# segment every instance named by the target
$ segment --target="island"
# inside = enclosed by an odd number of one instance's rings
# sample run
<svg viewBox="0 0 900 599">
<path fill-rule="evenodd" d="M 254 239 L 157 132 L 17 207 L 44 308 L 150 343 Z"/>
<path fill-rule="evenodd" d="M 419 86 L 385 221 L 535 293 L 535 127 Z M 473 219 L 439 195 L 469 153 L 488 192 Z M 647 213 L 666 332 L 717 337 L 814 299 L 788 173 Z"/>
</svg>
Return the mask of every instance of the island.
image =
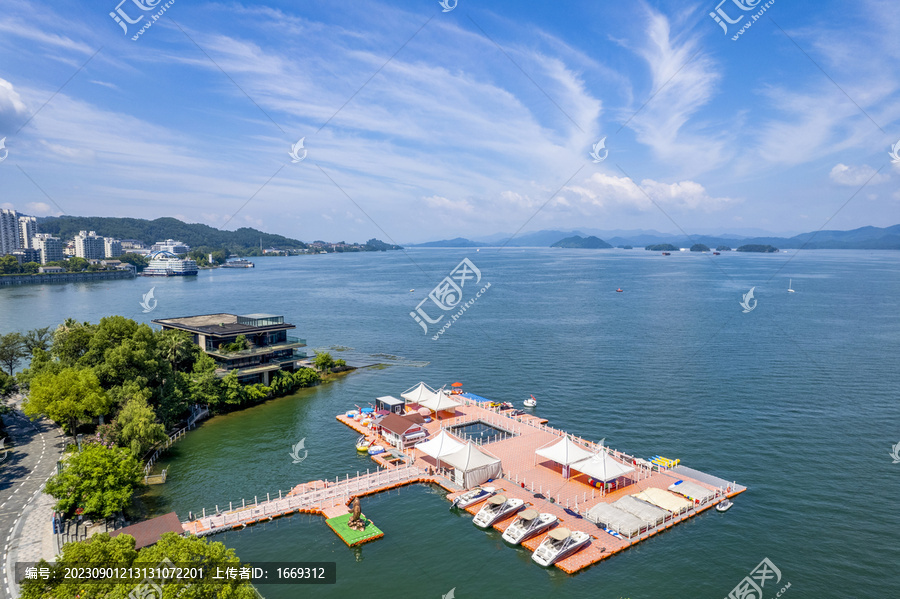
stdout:
<svg viewBox="0 0 900 599">
<path fill-rule="evenodd" d="M 731 251 L 731 248 L 728 246 L 722 245 L 720 245 L 716 247 L 716 251 L 720 251 L 718 252 L 725 251 Z"/>
<path fill-rule="evenodd" d="M 711 251 L 709 247 L 703 244 L 699 243 L 698 243 L 691 246 L 690 249 L 691 252 L 706 252 Z"/>
<path fill-rule="evenodd" d="M 555 248 L 595 249 L 611 249 L 613 246 L 600 239 L 595 236 L 582 237 L 578 235 L 565 238 L 549 246 Z"/>
<path fill-rule="evenodd" d="M 671 244 L 656 244 L 654 245 L 649 245 L 645 247 L 646 250 L 655 251 L 668 251 L 670 252 L 675 251 L 679 251 L 679 248 Z"/>
<path fill-rule="evenodd" d="M 736 251 L 741 252 L 773 253 L 780 251 L 773 246 L 769 245 L 753 244 L 747 244 L 749 245 L 744 245 L 737 248 Z"/>
</svg>

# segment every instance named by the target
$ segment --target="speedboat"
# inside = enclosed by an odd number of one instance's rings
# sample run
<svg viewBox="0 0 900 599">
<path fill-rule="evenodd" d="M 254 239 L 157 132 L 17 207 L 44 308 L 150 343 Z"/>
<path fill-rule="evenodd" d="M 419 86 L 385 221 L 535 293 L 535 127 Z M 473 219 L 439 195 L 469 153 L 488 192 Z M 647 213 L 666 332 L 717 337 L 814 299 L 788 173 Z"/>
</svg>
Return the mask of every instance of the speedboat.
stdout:
<svg viewBox="0 0 900 599">
<path fill-rule="evenodd" d="M 623 289 L 621 288 L 617 288 L 616 292 L 623 292 Z"/>
<path fill-rule="evenodd" d="M 379 445 L 373 445 L 367 449 L 368 454 L 371 455 L 377 455 L 383 453 L 385 453 L 385 448 Z"/>
<path fill-rule="evenodd" d="M 524 403 L 523 401 L 525 407 L 535 407 L 537 403 L 537 401 L 532 394 L 529 399 L 524 400 Z"/>
<path fill-rule="evenodd" d="M 473 518 L 473 523 L 480 528 L 488 528 L 498 521 L 518 511 L 524 507 L 524 500 L 517 498 L 508 498 L 504 495 L 493 495 Z"/>
<path fill-rule="evenodd" d="M 369 442 L 365 435 L 359 437 L 356 443 L 356 448 L 358 452 L 365 453 L 369 450 Z"/>
<path fill-rule="evenodd" d="M 664 252 L 666 251 L 662 252 L 663 257 L 664 256 L 668 256 L 671 255 L 671 252 Z"/>
<path fill-rule="evenodd" d="M 550 566 L 590 544 L 592 538 L 586 533 L 578 530 L 572 531 L 565 527 L 552 530 L 533 553 L 532 560 L 543 566 Z"/>
<path fill-rule="evenodd" d="M 529 508 L 520 513 L 511 525 L 502 533 L 502 538 L 509 543 L 517 545 L 524 541 L 541 533 L 551 527 L 558 520 L 555 515 L 548 513 L 538 513 L 537 510 Z"/>
<path fill-rule="evenodd" d="M 495 487 L 482 487 L 478 486 L 454 499 L 451 508 L 457 507 L 462 509 L 480 502 L 495 494 Z"/>
<path fill-rule="evenodd" d="M 716 505 L 716 510 L 723 513 L 729 510 L 733 505 L 733 501 L 732 503 L 729 499 L 725 499 Z"/>
</svg>

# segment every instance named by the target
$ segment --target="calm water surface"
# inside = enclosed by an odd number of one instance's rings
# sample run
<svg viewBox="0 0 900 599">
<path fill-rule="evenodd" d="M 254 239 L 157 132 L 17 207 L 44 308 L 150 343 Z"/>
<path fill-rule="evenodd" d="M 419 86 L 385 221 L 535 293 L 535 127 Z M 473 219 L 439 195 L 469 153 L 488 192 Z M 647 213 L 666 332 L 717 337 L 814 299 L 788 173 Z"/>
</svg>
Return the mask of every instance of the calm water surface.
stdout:
<svg viewBox="0 0 900 599">
<path fill-rule="evenodd" d="M 900 438 L 898 297 L 900 268 L 897 252 L 823 251 L 780 254 L 660 255 L 645 251 L 518 249 L 441 250 L 255 259 L 257 269 L 204 271 L 195 279 L 144 279 L 36 287 L 0 288 L 0 332 L 55 325 L 67 317 L 96 322 L 102 315 L 121 314 L 139 320 L 219 312 L 284 314 L 311 347 L 347 346 L 343 358 L 382 353 L 404 357 L 410 363 L 356 372 L 338 381 L 206 422 L 168 453 L 169 482 L 146 493 L 156 512 L 186 513 L 287 489 L 300 482 L 364 471 L 372 463 L 354 451 L 355 434 L 333 419 L 338 412 L 383 394 L 398 394 L 421 380 L 440 386 L 460 379 L 471 392 L 518 404 L 532 392 L 540 401 L 537 411 L 555 426 L 640 456 L 660 454 L 749 487 L 727 514 L 707 513 L 574 576 L 537 567 L 525 551 L 505 547 L 497 534 L 476 529 L 467 518 L 451 514 L 440 490 L 417 485 L 363 500 L 363 509 L 386 533 L 383 539 L 351 551 L 315 516 L 298 516 L 216 537 L 249 561 L 337 561 L 338 583 L 332 586 L 260 586 L 265 597 L 440 597 L 455 588 L 459 598 L 484 593 L 499 597 L 722 598 L 766 556 L 778 566 L 791 586 L 785 597 L 899 597 L 900 466 L 887 455 Z M 492 287 L 436 342 L 424 334 L 408 314 L 464 256 L 473 260 Z M 292 464 L 289 448 L 304 437 L 309 454 L 302 464 Z M 753 285 L 758 307 L 745 315 L 737 303 Z M 144 315 L 138 302 L 155 285 L 156 310 Z M 797 293 L 786 293 L 790 277 Z"/>
</svg>

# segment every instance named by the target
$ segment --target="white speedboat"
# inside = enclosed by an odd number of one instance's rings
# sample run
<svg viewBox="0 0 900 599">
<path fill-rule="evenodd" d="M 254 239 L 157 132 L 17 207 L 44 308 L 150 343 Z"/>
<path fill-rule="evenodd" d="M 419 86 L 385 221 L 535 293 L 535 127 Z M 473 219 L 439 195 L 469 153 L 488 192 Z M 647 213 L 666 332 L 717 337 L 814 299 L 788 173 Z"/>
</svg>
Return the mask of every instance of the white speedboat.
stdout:
<svg viewBox="0 0 900 599">
<path fill-rule="evenodd" d="M 495 494 L 495 487 L 482 487 L 478 486 L 454 499 L 451 508 L 455 507 L 464 509 L 465 508 L 485 500 L 489 497 Z"/>
<path fill-rule="evenodd" d="M 480 528 L 488 528 L 498 521 L 520 510 L 524 505 L 524 500 L 517 498 L 508 498 L 503 495 L 494 495 L 488 499 L 484 506 L 479 511 L 473 519 L 473 523 Z"/>
<path fill-rule="evenodd" d="M 522 542 L 543 532 L 552 526 L 558 519 L 555 515 L 548 513 L 539 513 L 534 509 L 526 509 L 518 515 L 514 521 L 503 533 L 502 538 L 506 541 L 514 545 L 518 545 Z"/>
<path fill-rule="evenodd" d="M 587 533 L 580 531 L 572 531 L 564 527 L 551 530 L 532 555 L 534 561 L 543 566 L 550 566 L 590 544 L 592 538 Z"/>
<path fill-rule="evenodd" d="M 729 499 L 725 499 L 716 505 L 716 510 L 720 512 L 725 512 L 729 510 L 733 505 L 733 504 Z"/>
<path fill-rule="evenodd" d="M 537 401 L 532 394 L 529 399 L 524 400 L 524 403 L 523 401 L 525 407 L 535 407 L 537 403 Z"/>
</svg>

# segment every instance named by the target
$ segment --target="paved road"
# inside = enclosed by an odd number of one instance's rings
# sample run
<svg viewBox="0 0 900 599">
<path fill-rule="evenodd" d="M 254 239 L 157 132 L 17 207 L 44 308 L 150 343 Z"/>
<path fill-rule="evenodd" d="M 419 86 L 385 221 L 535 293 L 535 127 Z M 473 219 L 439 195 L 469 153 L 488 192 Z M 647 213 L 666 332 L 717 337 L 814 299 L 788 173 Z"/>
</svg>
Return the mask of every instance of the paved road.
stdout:
<svg viewBox="0 0 900 599">
<path fill-rule="evenodd" d="M 11 580 L 15 565 L 13 559 L 25 543 L 32 543 L 46 531 L 24 530 L 23 510 L 40 495 L 40 491 L 47 479 L 55 473 L 56 464 L 64 446 L 64 440 L 59 429 L 47 421 L 31 422 L 17 410 L 3 417 L 13 441 L 12 447 L 0 465 L 0 543 L 4 545 L 2 569 L 3 583 L 0 587 L 0 599 L 15 599 Z M 48 520 L 46 527 L 51 526 Z"/>
</svg>

